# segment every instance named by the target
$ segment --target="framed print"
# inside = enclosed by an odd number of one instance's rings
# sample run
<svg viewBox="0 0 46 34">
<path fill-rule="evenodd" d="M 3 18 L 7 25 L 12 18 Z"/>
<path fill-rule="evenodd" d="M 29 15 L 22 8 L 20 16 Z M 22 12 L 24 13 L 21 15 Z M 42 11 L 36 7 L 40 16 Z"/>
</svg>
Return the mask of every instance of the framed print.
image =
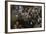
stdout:
<svg viewBox="0 0 46 34">
<path fill-rule="evenodd" d="M 23 2 L 19 1 L 14 1 L 16 2 L 12 1 L 14 2 L 9 1 L 7 2 L 5 2 L 5 31 L 8 32 L 33 32 L 37 31 L 35 32 L 40 31 L 44 31 L 45 29 L 45 15 L 44 17 L 45 13 L 45 3 L 35 2 L 25 2 L 21 1 Z"/>
</svg>

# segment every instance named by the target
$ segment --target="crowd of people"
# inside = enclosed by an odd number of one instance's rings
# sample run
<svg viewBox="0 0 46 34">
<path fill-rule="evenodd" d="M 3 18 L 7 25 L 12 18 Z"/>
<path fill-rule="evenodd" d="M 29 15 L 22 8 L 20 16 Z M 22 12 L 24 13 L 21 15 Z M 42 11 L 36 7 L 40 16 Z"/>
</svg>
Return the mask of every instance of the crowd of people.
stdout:
<svg viewBox="0 0 46 34">
<path fill-rule="evenodd" d="M 39 6 L 21 6 L 17 5 L 19 6 L 15 5 L 11 5 L 11 27 L 12 29 L 15 28 L 13 29 L 18 28 L 30 28 L 41 27 L 42 19 L 42 10 L 41 12 L 42 9 L 41 8 L 43 7 Z"/>
</svg>

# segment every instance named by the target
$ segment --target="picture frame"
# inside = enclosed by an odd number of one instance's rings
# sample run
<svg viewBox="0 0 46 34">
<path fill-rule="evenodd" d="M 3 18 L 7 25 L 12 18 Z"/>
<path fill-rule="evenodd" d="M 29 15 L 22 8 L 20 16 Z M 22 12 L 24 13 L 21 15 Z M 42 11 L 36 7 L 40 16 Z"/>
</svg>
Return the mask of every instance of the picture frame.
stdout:
<svg viewBox="0 0 46 34">
<path fill-rule="evenodd" d="M 42 2 L 25 2 L 25 1 L 5 1 L 5 31 L 6 33 L 39 32 L 39 31 L 45 31 L 45 3 L 42 3 Z M 42 8 L 41 8 L 41 13 L 43 14 L 41 15 L 42 17 L 41 18 L 43 19 L 41 21 L 42 22 L 42 26 L 41 27 L 38 27 L 38 26 L 36 27 L 36 28 L 35 27 L 31 27 L 31 28 L 25 28 L 24 26 L 23 28 L 18 28 L 18 29 L 16 28 L 15 30 L 14 28 L 11 28 L 11 22 L 13 22 L 11 21 L 12 20 L 12 16 L 11 15 L 12 15 L 12 9 L 11 9 L 11 5 L 12 7 L 16 6 L 15 8 L 13 8 L 13 11 L 14 11 L 14 9 L 16 9 L 17 6 L 24 6 L 25 8 L 26 6 L 31 6 L 32 7 L 32 6 L 37 8 L 37 7 L 41 6 Z M 36 7 L 36 6 L 38 6 Z M 20 9 L 20 8 L 19 8 Z M 23 9 L 22 10 L 23 10 Z M 37 27 L 38 27 L 38 28 Z"/>
</svg>

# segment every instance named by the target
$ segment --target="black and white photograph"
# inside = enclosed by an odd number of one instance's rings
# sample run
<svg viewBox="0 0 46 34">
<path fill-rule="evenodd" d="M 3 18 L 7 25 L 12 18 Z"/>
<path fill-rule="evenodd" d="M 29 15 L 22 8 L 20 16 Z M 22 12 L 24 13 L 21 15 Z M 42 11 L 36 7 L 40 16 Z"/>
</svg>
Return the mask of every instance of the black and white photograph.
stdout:
<svg viewBox="0 0 46 34">
<path fill-rule="evenodd" d="M 7 14 L 8 19 L 7 17 L 8 22 L 7 20 L 7 26 L 8 32 L 20 32 L 33 31 L 37 31 L 44 30 L 44 3 L 33 3 L 29 2 L 31 3 L 25 2 L 7 2 L 7 6 L 8 4 L 7 8 L 8 12 L 7 10 L 8 16 Z"/>
<path fill-rule="evenodd" d="M 11 29 L 16 29 L 19 28 L 17 29 L 22 28 L 38 28 L 42 27 L 42 7 L 40 6 L 29 6 L 17 5 L 11 5 L 11 18 L 10 16 L 11 20 Z"/>
</svg>

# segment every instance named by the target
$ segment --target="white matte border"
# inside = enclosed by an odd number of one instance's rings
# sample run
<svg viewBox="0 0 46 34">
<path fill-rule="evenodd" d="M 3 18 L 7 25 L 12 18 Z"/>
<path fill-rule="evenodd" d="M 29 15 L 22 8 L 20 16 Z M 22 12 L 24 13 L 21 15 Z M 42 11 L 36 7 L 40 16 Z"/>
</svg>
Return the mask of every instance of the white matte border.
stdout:
<svg viewBox="0 0 46 34">
<path fill-rule="evenodd" d="M 16 32 L 27 31 L 35 31 L 40 30 L 44 30 L 44 4 L 40 4 L 32 3 L 23 3 L 19 2 L 21 3 L 17 2 L 8 2 L 8 32 Z M 32 28 L 20 29 L 10 29 L 11 25 L 10 27 L 11 23 L 10 25 L 10 8 L 11 10 L 10 5 L 25 5 L 36 6 L 42 6 L 42 27 L 40 28 Z"/>
</svg>

